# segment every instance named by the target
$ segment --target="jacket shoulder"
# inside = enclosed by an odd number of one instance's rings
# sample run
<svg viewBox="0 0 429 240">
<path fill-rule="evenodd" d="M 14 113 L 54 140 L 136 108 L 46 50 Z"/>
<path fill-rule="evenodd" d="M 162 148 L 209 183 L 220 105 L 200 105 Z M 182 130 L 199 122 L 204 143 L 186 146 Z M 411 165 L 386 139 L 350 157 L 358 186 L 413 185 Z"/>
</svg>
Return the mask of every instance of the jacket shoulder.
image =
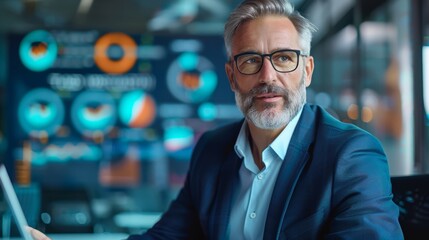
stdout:
<svg viewBox="0 0 429 240">
<path fill-rule="evenodd" d="M 313 113 L 316 117 L 316 128 L 320 131 L 327 131 L 329 132 L 328 136 L 332 136 L 332 137 L 345 135 L 348 136 L 355 134 L 359 134 L 366 135 L 369 137 L 375 137 L 372 134 L 361 128 L 353 124 L 343 122 L 338 119 L 321 107 L 315 105 L 311 105 L 310 108 Z"/>
</svg>

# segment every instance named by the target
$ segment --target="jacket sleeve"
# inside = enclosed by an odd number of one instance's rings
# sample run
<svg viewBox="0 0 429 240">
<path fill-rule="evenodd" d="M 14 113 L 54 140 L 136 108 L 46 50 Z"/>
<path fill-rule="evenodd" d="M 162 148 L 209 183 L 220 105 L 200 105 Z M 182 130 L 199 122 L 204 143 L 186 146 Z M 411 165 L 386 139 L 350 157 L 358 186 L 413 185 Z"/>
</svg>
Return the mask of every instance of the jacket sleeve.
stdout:
<svg viewBox="0 0 429 240">
<path fill-rule="evenodd" d="M 403 239 L 403 235 L 398 221 L 399 209 L 392 199 L 392 195 L 390 177 L 386 156 L 379 141 L 375 139 L 372 135 L 364 133 L 358 133 L 343 143 L 339 143 L 338 160 L 336 169 L 334 175 L 333 196 L 333 204 L 334 208 L 332 221 L 328 230 L 327 239 Z"/>
<path fill-rule="evenodd" d="M 204 239 L 197 212 L 192 204 L 189 191 L 189 184 L 185 183 L 178 196 L 171 204 L 168 210 L 164 213 L 159 221 L 151 228 L 146 232 L 141 235 L 132 235 L 127 239 L 130 240 L 163 239 Z"/>
</svg>

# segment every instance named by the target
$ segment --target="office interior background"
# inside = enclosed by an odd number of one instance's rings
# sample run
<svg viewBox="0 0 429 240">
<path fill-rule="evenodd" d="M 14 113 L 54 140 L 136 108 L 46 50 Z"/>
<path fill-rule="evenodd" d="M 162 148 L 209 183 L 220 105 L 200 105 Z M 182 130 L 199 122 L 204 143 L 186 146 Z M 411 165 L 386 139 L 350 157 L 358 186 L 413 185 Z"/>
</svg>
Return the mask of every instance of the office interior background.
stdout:
<svg viewBox="0 0 429 240">
<path fill-rule="evenodd" d="M 0 0 L 0 161 L 6 165 L 30 224 L 48 233 L 134 233 L 149 228 L 176 195 L 184 180 L 193 146 L 204 131 L 242 118 L 224 72 L 226 57 L 222 36 L 224 23 L 230 11 L 239 4 L 239 0 L 23 0 Z M 429 0 L 291 0 L 295 7 L 319 28 L 314 37 L 311 54 L 315 57 L 315 70 L 312 83 L 307 91 L 308 102 L 321 105 L 339 119 L 361 127 L 379 138 L 387 154 L 392 176 L 428 174 L 429 167 Z M 6 204 L 1 197 L 0 211 L 2 226 L 0 236 L 13 235 L 14 229 L 5 227 L 10 221 Z"/>
</svg>

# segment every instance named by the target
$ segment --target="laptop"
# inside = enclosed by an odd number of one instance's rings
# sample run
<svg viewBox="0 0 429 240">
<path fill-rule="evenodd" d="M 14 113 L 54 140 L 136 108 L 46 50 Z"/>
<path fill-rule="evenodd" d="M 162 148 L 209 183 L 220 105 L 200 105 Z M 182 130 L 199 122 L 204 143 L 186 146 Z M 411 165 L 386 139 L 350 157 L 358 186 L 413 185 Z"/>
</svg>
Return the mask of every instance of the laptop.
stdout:
<svg viewBox="0 0 429 240">
<path fill-rule="evenodd" d="M 21 236 L 25 240 L 33 240 L 32 238 L 25 228 L 28 224 L 20 204 L 12 184 L 4 164 L 0 163 L 0 184 L 3 190 L 5 198 L 10 208 L 12 214 L 15 220 L 16 224 Z"/>
</svg>

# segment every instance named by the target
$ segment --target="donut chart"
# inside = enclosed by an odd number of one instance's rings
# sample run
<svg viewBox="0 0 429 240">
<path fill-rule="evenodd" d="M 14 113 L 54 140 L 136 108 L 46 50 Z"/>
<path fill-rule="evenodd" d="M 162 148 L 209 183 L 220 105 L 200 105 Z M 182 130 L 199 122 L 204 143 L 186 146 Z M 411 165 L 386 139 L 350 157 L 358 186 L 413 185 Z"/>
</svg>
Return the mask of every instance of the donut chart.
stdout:
<svg viewBox="0 0 429 240">
<path fill-rule="evenodd" d="M 116 121 L 116 110 L 115 103 L 113 97 L 109 94 L 105 92 L 91 91 L 86 91 L 77 96 L 71 107 L 71 115 L 72 121 L 75 127 L 78 131 L 84 135 L 92 134 L 96 132 L 105 134 L 109 132 L 114 125 Z"/>
<path fill-rule="evenodd" d="M 167 73 L 167 85 L 169 90 L 177 99 L 187 103 L 197 103 L 208 99 L 212 94 L 217 86 L 218 79 L 214 69 L 214 65 L 207 59 L 194 53 L 182 53 L 170 66 Z"/>
<path fill-rule="evenodd" d="M 143 128 L 148 126 L 152 123 L 155 118 L 156 114 L 156 107 L 154 99 L 149 95 L 143 91 L 137 90 L 130 92 L 126 93 L 121 99 L 119 106 L 119 116 L 122 122 L 126 125 L 132 128 Z"/>
<path fill-rule="evenodd" d="M 19 55 L 22 62 L 24 66 L 33 71 L 38 72 L 44 71 L 52 66 L 57 58 L 58 48 L 55 38 L 48 32 L 43 30 L 36 30 L 31 32 L 24 37 L 20 44 L 19 51 Z"/>
<path fill-rule="evenodd" d="M 135 41 L 128 35 L 123 33 L 117 32 L 112 33 L 108 33 L 99 38 L 96 42 L 94 48 L 94 60 L 96 64 L 103 72 L 111 74 L 121 74 L 129 71 L 134 65 L 137 59 L 137 45 Z"/>
<path fill-rule="evenodd" d="M 31 136 L 38 137 L 46 134 L 49 136 L 56 132 L 63 122 L 64 118 L 64 106 L 59 96 L 51 90 L 43 88 L 37 88 L 27 93 L 21 100 L 18 107 L 18 120 L 22 128 Z"/>
</svg>

